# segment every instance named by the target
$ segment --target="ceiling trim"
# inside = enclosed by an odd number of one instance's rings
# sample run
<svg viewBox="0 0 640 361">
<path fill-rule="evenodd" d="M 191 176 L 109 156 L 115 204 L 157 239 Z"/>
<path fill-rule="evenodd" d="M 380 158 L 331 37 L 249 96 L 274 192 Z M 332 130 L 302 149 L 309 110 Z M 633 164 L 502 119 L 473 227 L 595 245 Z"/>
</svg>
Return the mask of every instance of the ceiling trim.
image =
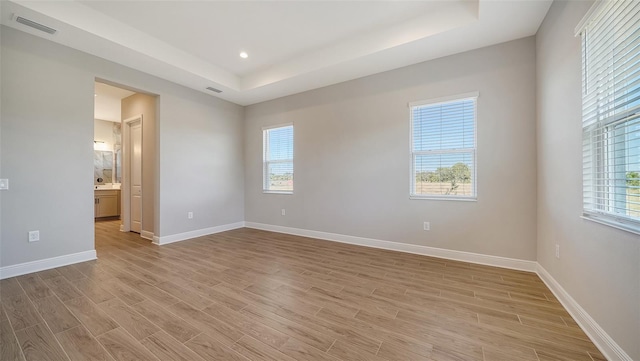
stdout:
<svg viewBox="0 0 640 361">
<path fill-rule="evenodd" d="M 535 34 L 553 0 L 494 1 L 490 0 L 454 0 L 441 2 L 429 12 L 418 14 L 410 20 L 352 37 L 300 55 L 279 64 L 255 71 L 241 77 L 104 14 L 90 7 L 74 1 L 43 1 L 10 0 L 1 2 L 2 24 L 130 67 L 241 105 L 248 105 L 425 61 Z M 16 14 L 59 30 L 53 35 L 46 34 L 11 20 Z M 221 93 L 210 92 L 207 87 L 221 89 Z"/>
</svg>

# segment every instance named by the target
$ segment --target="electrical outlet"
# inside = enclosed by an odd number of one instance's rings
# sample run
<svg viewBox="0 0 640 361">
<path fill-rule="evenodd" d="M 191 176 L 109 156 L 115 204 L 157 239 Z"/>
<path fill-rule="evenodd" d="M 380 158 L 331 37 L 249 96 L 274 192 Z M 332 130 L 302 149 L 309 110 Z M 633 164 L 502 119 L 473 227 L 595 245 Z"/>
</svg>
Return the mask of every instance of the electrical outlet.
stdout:
<svg viewBox="0 0 640 361">
<path fill-rule="evenodd" d="M 557 244 L 555 246 L 555 257 L 559 259 L 560 257 L 560 246 L 561 245 Z"/>
<path fill-rule="evenodd" d="M 39 232 L 37 229 L 36 231 L 32 231 L 28 232 L 28 238 L 29 242 L 35 242 L 40 240 L 39 233 Z"/>
<path fill-rule="evenodd" d="M 9 180 L 7 179 L 0 179 L 0 190 L 8 190 L 9 188 Z"/>
<path fill-rule="evenodd" d="M 429 231 L 430 229 L 430 222 L 424 222 L 423 225 L 423 230 L 425 231 Z"/>
<path fill-rule="evenodd" d="M 188 212 L 188 219 L 193 219 L 194 215 L 193 212 Z"/>
<path fill-rule="evenodd" d="M 286 210 L 284 209 L 281 210 L 281 215 L 284 216 L 286 215 Z"/>
</svg>

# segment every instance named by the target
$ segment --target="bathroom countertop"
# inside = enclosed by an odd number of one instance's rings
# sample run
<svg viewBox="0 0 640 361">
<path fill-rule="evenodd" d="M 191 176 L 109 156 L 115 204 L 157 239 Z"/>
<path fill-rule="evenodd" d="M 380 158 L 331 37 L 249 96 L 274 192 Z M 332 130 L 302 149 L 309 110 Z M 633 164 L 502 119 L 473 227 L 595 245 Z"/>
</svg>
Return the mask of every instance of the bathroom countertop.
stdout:
<svg viewBox="0 0 640 361">
<path fill-rule="evenodd" d="M 118 184 L 116 185 L 94 185 L 94 190 L 120 190 L 120 185 Z"/>
</svg>

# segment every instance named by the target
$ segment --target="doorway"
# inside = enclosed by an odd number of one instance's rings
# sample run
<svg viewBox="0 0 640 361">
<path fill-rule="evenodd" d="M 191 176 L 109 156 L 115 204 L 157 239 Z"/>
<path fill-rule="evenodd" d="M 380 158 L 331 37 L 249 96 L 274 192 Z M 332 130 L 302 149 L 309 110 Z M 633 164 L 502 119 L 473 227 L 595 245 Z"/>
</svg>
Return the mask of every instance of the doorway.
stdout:
<svg viewBox="0 0 640 361">
<path fill-rule="evenodd" d="M 111 221 L 121 219 L 121 201 L 122 163 L 121 150 L 122 146 L 121 113 L 121 100 L 136 93 L 101 83 L 95 83 L 94 94 L 94 168 L 93 172 L 94 200 L 94 218 L 96 222 L 109 220 Z"/>
<path fill-rule="evenodd" d="M 110 235 L 111 239 L 128 239 L 135 237 L 153 240 L 156 227 L 154 216 L 155 212 L 156 170 L 156 152 L 157 136 L 155 131 L 157 96 L 141 92 L 103 80 L 96 79 L 95 85 L 94 144 L 94 215 L 96 223 L 96 232 L 113 231 L 114 227 L 106 227 L 108 221 L 112 225 L 117 222 L 119 231 L 130 233 L 125 238 L 122 233 Z M 105 227 L 97 227 L 101 222 Z"/>
</svg>

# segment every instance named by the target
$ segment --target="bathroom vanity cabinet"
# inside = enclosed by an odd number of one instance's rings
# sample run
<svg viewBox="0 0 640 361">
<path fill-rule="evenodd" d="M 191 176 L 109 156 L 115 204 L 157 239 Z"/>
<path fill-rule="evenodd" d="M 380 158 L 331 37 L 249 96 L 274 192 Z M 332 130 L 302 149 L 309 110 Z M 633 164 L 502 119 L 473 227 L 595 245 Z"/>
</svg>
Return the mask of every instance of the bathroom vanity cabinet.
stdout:
<svg viewBox="0 0 640 361">
<path fill-rule="evenodd" d="M 94 190 L 94 218 L 111 217 L 115 217 L 120 216 L 120 190 Z"/>
</svg>

